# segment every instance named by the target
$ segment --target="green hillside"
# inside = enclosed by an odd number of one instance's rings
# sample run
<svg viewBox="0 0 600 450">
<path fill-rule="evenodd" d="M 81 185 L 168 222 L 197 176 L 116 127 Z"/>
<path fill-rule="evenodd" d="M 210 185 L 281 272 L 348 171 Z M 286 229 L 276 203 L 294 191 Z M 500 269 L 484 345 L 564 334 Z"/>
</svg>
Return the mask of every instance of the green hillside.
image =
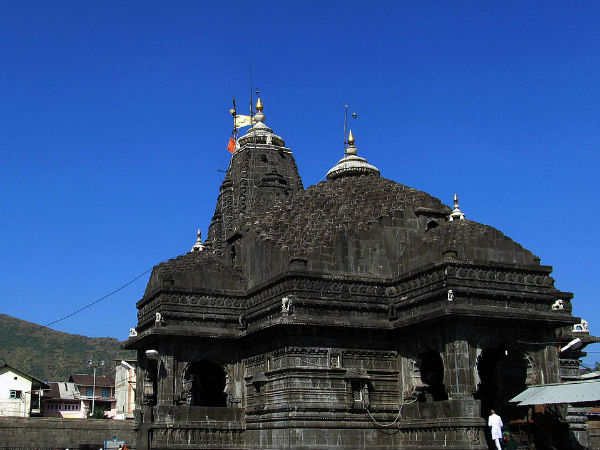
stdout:
<svg viewBox="0 0 600 450">
<path fill-rule="evenodd" d="M 0 363 L 6 363 L 44 381 L 56 381 L 67 380 L 70 373 L 89 373 L 90 369 L 87 364 L 87 359 L 105 360 L 104 370 L 98 370 L 96 374 L 114 374 L 114 360 L 135 357 L 133 352 L 121 350 L 119 340 L 112 338 L 93 338 L 60 332 L 29 322 L 18 319 L 4 314 L 0 314 Z"/>
</svg>

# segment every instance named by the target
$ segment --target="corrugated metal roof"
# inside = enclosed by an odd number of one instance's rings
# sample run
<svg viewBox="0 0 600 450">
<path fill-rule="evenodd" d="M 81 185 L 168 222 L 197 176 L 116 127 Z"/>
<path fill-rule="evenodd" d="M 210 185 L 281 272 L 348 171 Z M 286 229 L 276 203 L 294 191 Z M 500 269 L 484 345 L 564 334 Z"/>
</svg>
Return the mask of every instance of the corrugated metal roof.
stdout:
<svg viewBox="0 0 600 450">
<path fill-rule="evenodd" d="M 587 380 L 585 381 L 579 381 L 556 384 L 552 384 L 535 386 L 531 386 L 510 400 L 510 402 L 518 403 L 520 406 L 550 404 L 568 404 L 594 402 L 600 401 L 600 380 Z"/>
<path fill-rule="evenodd" d="M 80 398 L 80 394 L 78 390 L 73 382 L 49 382 L 50 390 L 45 392 L 43 397 L 50 399 L 72 399 L 76 400 Z"/>
</svg>

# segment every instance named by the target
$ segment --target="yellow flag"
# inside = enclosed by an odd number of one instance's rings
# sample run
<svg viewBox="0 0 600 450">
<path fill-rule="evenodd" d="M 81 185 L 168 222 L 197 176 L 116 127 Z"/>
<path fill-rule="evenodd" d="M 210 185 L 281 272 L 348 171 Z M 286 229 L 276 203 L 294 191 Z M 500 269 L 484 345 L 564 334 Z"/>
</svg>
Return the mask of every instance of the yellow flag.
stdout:
<svg viewBox="0 0 600 450">
<path fill-rule="evenodd" d="M 247 115 L 236 115 L 235 118 L 235 128 L 240 128 L 252 125 L 253 121 L 251 116 Z"/>
</svg>

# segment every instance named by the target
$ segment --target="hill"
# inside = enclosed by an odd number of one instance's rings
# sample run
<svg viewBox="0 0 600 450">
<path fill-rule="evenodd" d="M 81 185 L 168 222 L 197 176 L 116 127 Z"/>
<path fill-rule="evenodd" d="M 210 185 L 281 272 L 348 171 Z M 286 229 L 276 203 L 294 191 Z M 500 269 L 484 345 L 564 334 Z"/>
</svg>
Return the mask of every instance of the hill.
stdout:
<svg viewBox="0 0 600 450">
<path fill-rule="evenodd" d="M 56 381 L 67 380 L 70 373 L 88 373 L 90 370 L 86 362 L 90 359 L 96 361 L 105 360 L 105 367 L 96 374 L 112 374 L 114 370 L 114 359 L 135 358 L 134 352 L 120 349 L 120 342 L 113 338 L 92 338 L 57 331 L 0 313 L 0 361 L 8 364 L 44 381 Z"/>
</svg>

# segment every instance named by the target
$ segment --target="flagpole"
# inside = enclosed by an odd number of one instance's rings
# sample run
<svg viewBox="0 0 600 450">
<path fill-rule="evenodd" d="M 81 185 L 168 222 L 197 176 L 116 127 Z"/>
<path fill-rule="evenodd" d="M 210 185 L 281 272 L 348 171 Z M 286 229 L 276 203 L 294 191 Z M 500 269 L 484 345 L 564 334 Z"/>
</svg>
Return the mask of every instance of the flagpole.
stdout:
<svg viewBox="0 0 600 450">
<path fill-rule="evenodd" d="M 346 149 L 347 145 L 347 126 L 348 108 L 348 104 L 344 105 L 345 109 L 344 131 L 344 149 Z"/>
<path fill-rule="evenodd" d="M 249 64 L 250 92 L 250 117 L 252 118 L 254 114 L 253 113 L 253 93 L 252 66 L 252 62 L 250 59 Z"/>
<path fill-rule="evenodd" d="M 236 103 L 235 98 L 236 97 L 232 96 L 233 108 L 233 115 L 232 113 L 233 121 L 233 132 L 232 132 L 234 139 L 238 140 L 237 139 L 237 135 L 236 118 L 237 113 L 236 108 Z"/>
</svg>

